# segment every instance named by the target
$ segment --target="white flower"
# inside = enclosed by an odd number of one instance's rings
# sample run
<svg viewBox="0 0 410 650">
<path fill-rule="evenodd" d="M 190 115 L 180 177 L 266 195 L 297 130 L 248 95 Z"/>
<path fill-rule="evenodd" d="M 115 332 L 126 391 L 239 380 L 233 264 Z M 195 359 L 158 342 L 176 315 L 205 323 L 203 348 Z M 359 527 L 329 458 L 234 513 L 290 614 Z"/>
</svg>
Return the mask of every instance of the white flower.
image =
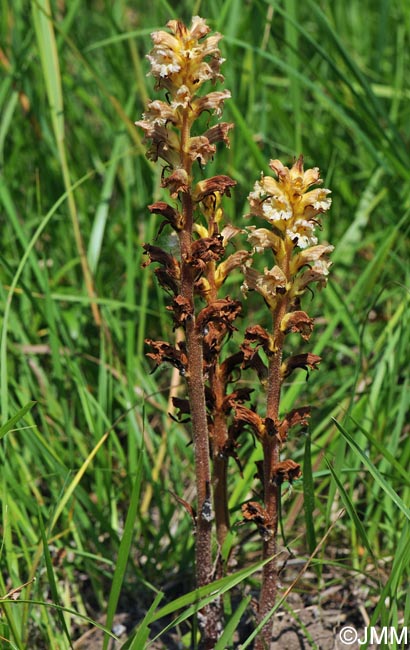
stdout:
<svg viewBox="0 0 410 650">
<path fill-rule="evenodd" d="M 291 208 L 289 204 L 282 199 L 278 197 L 272 197 L 272 199 L 264 201 L 262 205 L 262 210 L 265 217 L 270 221 L 274 221 L 287 220 L 291 219 L 293 213 Z M 272 203 L 274 199 L 275 203 Z"/>
<path fill-rule="evenodd" d="M 317 200 L 313 204 L 313 209 L 321 211 L 326 211 L 330 208 L 332 201 L 331 197 L 327 198 L 327 194 L 328 194 L 332 191 L 324 188 L 319 190 Z"/>
<path fill-rule="evenodd" d="M 301 234 L 293 229 L 287 229 L 286 234 L 293 242 L 297 238 L 297 242 L 296 244 L 299 248 L 304 249 L 310 246 L 316 245 L 318 241 L 317 237 L 313 235 Z"/>
</svg>

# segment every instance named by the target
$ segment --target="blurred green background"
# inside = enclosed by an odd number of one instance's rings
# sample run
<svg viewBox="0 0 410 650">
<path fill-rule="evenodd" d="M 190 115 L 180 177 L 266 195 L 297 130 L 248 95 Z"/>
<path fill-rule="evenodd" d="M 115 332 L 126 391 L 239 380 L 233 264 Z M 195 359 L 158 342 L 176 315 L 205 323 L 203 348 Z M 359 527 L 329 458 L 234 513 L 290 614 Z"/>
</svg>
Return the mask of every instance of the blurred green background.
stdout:
<svg viewBox="0 0 410 650">
<path fill-rule="evenodd" d="M 0 493 L 2 502 L 0 597 L 35 577 L 36 582 L 22 590 L 19 603 L 4 602 L 0 630 L 7 648 L 68 648 L 90 627 L 86 617 L 111 627 L 115 612 L 129 612 L 137 624 L 161 588 L 167 602 L 192 586 L 192 523 L 169 490 L 190 502 L 194 500 L 192 452 L 185 429 L 167 417 L 171 369 L 153 373 L 144 355 L 144 337 L 170 339 L 173 335 L 164 294 L 157 288 L 151 268 L 142 269 L 142 243 L 153 241 L 159 226 L 145 206 L 167 196 L 160 188 L 161 166 L 148 162 L 134 121 L 139 119 L 148 98 L 157 98 L 144 56 L 151 48 L 150 33 L 176 16 L 188 22 L 197 13 L 222 34 L 223 72 L 233 99 L 226 101 L 223 119 L 235 123 L 230 150 L 220 150 L 205 174 L 227 173 L 239 183 L 224 205 L 228 221 L 244 228 L 248 194 L 272 157 L 289 164 L 303 152 L 306 167 L 318 166 L 334 200 L 319 239 L 335 245 L 329 286 L 303 305 L 318 321 L 308 349 L 324 357 L 319 371 L 285 386 L 282 409 L 309 402 L 314 408 L 310 431 L 289 440 L 289 455 L 305 464 L 305 479 L 296 483 L 285 501 L 282 514 L 287 543 L 298 556 L 307 557 L 343 508 L 347 509 L 315 560 L 314 598 L 328 585 L 348 581 L 362 589 L 361 603 L 375 625 L 392 625 L 409 620 L 409 423 L 409 253 L 410 106 L 409 63 L 410 7 L 405 1 L 234 1 L 128 3 L 0 0 L 0 278 L 2 435 Z M 233 522 L 240 521 L 240 504 L 252 493 L 254 468 L 250 461 L 242 478 L 232 466 L 230 480 Z M 246 529 L 234 527 L 231 543 L 240 567 L 258 559 L 259 539 Z M 267 320 L 258 299 L 249 298 L 242 327 Z M 241 459 L 260 457 L 251 440 L 242 440 Z M 240 274 L 227 285 L 226 292 L 239 299 Z M 92 286 L 97 297 L 92 310 Z"/>
</svg>

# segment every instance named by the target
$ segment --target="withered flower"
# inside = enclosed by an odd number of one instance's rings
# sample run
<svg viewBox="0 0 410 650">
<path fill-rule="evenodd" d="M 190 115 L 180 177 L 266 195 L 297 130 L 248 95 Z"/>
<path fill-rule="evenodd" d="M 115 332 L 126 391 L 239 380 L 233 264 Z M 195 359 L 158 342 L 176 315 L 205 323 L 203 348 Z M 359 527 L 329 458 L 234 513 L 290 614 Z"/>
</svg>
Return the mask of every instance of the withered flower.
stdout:
<svg viewBox="0 0 410 650">
<path fill-rule="evenodd" d="M 313 329 L 314 320 L 309 317 L 306 312 L 297 310 L 293 312 L 288 312 L 283 318 L 280 324 L 280 330 L 286 333 L 291 332 L 298 332 L 304 340 L 309 340 L 311 334 Z"/>
<path fill-rule="evenodd" d="M 244 341 L 241 347 L 244 353 L 246 359 L 253 355 L 254 351 L 257 347 L 261 346 L 265 353 L 270 356 L 274 350 L 274 343 L 273 338 L 261 325 L 255 325 L 247 328 L 245 332 Z M 256 348 L 251 347 L 251 343 L 257 343 Z"/>
<path fill-rule="evenodd" d="M 236 185 L 236 181 L 225 175 L 218 175 L 198 182 L 193 193 L 193 200 L 197 202 L 203 201 L 207 197 L 216 193 L 230 195 L 230 189 Z"/>
<path fill-rule="evenodd" d="M 311 415 L 310 411 L 310 407 L 300 407 L 290 411 L 278 424 L 278 433 L 281 440 L 283 442 L 286 440 L 288 432 L 290 429 L 298 425 L 307 426 Z"/>
<path fill-rule="evenodd" d="M 182 215 L 175 209 L 171 206 L 165 202 L 160 201 L 155 203 L 148 206 L 149 211 L 153 214 L 159 214 L 164 217 L 165 221 L 160 228 L 160 232 L 165 224 L 169 223 L 173 229 L 177 232 L 182 231 L 184 224 Z"/>
<path fill-rule="evenodd" d="M 273 468 L 272 477 L 272 481 L 278 484 L 283 483 L 285 480 L 291 483 L 296 479 L 300 478 L 302 474 L 300 465 L 296 462 L 290 459 L 279 462 Z"/>
<path fill-rule="evenodd" d="M 256 437 L 261 440 L 264 438 L 267 432 L 266 431 L 265 420 L 254 411 L 240 404 L 235 404 L 235 425 L 239 430 L 247 425 L 249 426 Z"/>
<path fill-rule="evenodd" d="M 318 370 L 318 365 L 321 361 L 321 357 L 315 354 L 311 353 L 303 353 L 301 354 L 294 355 L 288 358 L 282 363 L 281 369 L 281 375 L 282 379 L 286 378 L 296 369 L 300 368 L 306 370 L 308 373 L 308 370 Z"/>
<path fill-rule="evenodd" d="M 280 267 L 276 265 L 270 270 L 265 267 L 263 274 L 245 265 L 244 270 L 245 280 L 241 288 L 244 295 L 250 290 L 256 290 L 261 294 L 270 308 L 272 309 L 276 308 L 278 295 L 283 295 L 288 289 L 287 279 L 285 274 Z"/>
<path fill-rule="evenodd" d="M 252 501 L 243 504 L 241 508 L 242 514 L 244 518 L 244 522 L 251 522 L 255 523 L 263 540 L 267 540 L 271 538 L 273 534 L 273 523 L 267 512 L 259 503 Z"/>
<path fill-rule="evenodd" d="M 241 310 L 241 305 L 239 301 L 234 301 L 228 297 L 225 299 L 219 299 L 202 309 L 199 313 L 197 319 L 197 326 L 198 330 L 203 331 L 207 324 L 211 321 L 215 323 L 221 323 L 230 331 L 234 330 L 233 322 L 237 317 Z"/>
<path fill-rule="evenodd" d="M 147 356 L 153 359 L 157 367 L 163 363 L 167 362 L 169 363 L 179 370 L 181 375 L 185 375 L 187 367 L 187 357 L 185 348 L 183 343 L 179 343 L 177 348 L 164 341 L 155 341 L 147 338 L 144 342 L 154 350 L 151 352 L 147 353 Z"/>
</svg>

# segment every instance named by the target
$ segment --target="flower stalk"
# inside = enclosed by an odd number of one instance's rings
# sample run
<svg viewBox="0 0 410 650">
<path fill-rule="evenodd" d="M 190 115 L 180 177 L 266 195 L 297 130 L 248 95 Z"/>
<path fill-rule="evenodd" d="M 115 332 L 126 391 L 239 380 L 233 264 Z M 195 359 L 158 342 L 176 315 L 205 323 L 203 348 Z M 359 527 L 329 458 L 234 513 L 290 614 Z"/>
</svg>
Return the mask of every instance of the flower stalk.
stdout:
<svg viewBox="0 0 410 650">
<path fill-rule="evenodd" d="M 161 215 L 177 234 L 179 242 L 179 259 L 155 246 L 144 244 L 150 261 L 161 264 L 155 270 L 159 283 L 174 297 L 170 306 L 175 327 L 183 327 L 186 340 L 174 346 L 162 341 L 147 341 L 153 350 L 149 355 L 158 365 L 165 361 L 172 363 L 186 380 L 188 403 L 180 399 L 173 401 L 191 419 L 194 448 L 196 485 L 196 507 L 189 510 L 194 514 L 196 533 L 196 581 L 199 588 L 215 579 L 212 549 L 212 529 L 216 511 L 218 538 L 223 540 L 229 526 L 226 489 L 226 461 L 216 463 L 212 482 L 210 445 L 216 440 L 210 440 L 208 406 L 206 401 L 205 370 L 213 376 L 216 360 L 207 343 L 207 336 L 217 348 L 230 326 L 230 315 L 234 314 L 233 301 L 218 305 L 216 289 L 216 263 L 224 253 L 223 237 L 219 232 L 216 222 L 205 227 L 198 222 L 201 211 L 205 217 L 215 218 L 215 213 L 208 205 L 216 204 L 222 194 L 227 194 L 235 182 L 227 176 L 215 177 L 195 183 L 193 169 L 194 162 L 203 168 L 216 152 L 216 143 L 221 141 L 229 145 L 228 132 L 233 125 L 220 122 L 199 135 L 194 134 L 194 124 L 205 110 L 220 117 L 225 99 L 231 97 L 228 90 L 202 95 L 198 92 L 204 83 L 224 80 L 219 71 L 222 61 L 218 47 L 221 34 L 209 35 L 210 30 L 203 19 L 194 16 L 190 29 L 177 19 L 167 22 L 170 32 L 160 31 L 152 34 L 154 48 L 148 56 L 157 89 L 165 89 L 168 101 L 151 100 L 141 121 L 137 122 L 151 143 L 147 156 L 154 160 L 162 159 L 166 164 L 163 171 L 162 187 L 167 188 L 178 208 L 162 201 L 150 206 L 151 212 Z M 202 650 L 212 650 L 223 629 L 223 611 L 221 602 L 217 600 L 202 609 L 198 616 Z M 226 432 L 221 423 L 212 429 L 217 432 L 215 449 L 225 445 Z M 197 303 L 205 299 L 207 306 L 201 309 Z M 211 337 L 219 327 L 220 337 Z M 213 480 L 217 501 L 213 501 Z"/>
<path fill-rule="evenodd" d="M 277 160 L 270 161 L 270 166 L 277 177 L 262 177 L 249 196 L 251 215 L 261 217 L 271 228 L 248 228 L 248 237 L 254 248 L 254 252 L 271 251 L 276 265 L 260 274 L 249 265 L 245 267 L 244 291 L 257 290 L 263 297 L 272 317 L 272 328 L 270 333 L 260 327 L 248 329 L 248 339 L 262 347 L 268 359 L 266 402 L 266 417 L 258 419 L 259 435 L 262 444 L 263 454 L 260 476 L 263 488 L 264 505 L 253 504 L 258 524 L 263 519 L 263 559 L 272 559 L 264 566 L 259 604 L 258 623 L 263 620 L 275 604 L 278 578 L 277 555 L 278 518 L 280 510 L 281 486 L 284 481 L 291 482 L 302 474 L 300 466 L 290 459 L 280 461 L 280 455 L 289 429 L 297 424 L 306 426 L 310 413 L 308 406 L 296 409 L 280 420 L 280 400 L 283 381 L 296 368 L 315 369 L 321 358 L 310 353 L 291 356 L 283 360 L 286 335 L 293 331 L 299 333 L 304 340 L 309 340 L 313 327 L 313 320 L 300 308 L 301 296 L 313 282 L 322 288 L 326 283 L 330 262 L 327 257 L 334 247 L 327 245 L 318 245 L 315 230 L 319 224 L 318 215 L 328 210 L 331 204 L 329 190 L 310 187 L 321 183 L 318 167 L 304 171 L 302 156 L 289 169 Z M 255 645 L 256 650 L 270 649 L 272 623 L 268 622 L 264 625 Z M 246 518 L 253 518 L 249 508 L 250 504 L 245 504 L 243 510 Z"/>
</svg>

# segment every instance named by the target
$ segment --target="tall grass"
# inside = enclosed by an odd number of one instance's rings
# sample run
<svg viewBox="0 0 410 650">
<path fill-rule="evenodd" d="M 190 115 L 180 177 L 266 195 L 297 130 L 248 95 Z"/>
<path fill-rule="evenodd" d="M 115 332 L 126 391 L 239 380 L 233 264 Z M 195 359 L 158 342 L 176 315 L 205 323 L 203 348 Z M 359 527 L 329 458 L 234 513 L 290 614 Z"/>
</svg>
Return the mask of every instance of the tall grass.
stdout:
<svg viewBox="0 0 410 650">
<path fill-rule="evenodd" d="M 324 186 L 333 188 L 333 207 L 322 236 L 336 245 L 329 289 L 315 297 L 315 352 L 323 356 L 322 371 L 288 385 L 282 406 L 285 411 L 298 401 L 300 393 L 315 406 L 309 435 L 292 442 L 293 459 L 305 462 L 305 476 L 283 506 L 282 516 L 287 545 L 305 558 L 335 525 L 315 556 L 316 592 L 326 587 L 326 580 L 352 580 L 369 590 L 364 604 L 373 625 L 393 625 L 409 620 L 409 462 L 409 246 L 410 111 L 409 62 L 410 10 L 404 2 L 297 2 L 250 1 L 155 3 L 52 3 L 3 0 L 0 15 L 0 214 L 1 386 L 2 424 L 0 493 L 2 506 L 0 557 L 1 635 L 4 648 L 70 648 L 92 626 L 104 626 L 106 649 L 117 613 L 129 612 L 131 625 L 143 621 L 134 638 L 130 628 L 126 648 L 141 648 L 152 638 L 168 625 L 191 648 L 190 613 L 201 604 L 191 592 L 193 551 L 191 523 L 174 495 L 191 500 L 193 480 L 187 432 L 167 416 L 171 371 L 152 374 L 144 355 L 144 337 L 171 337 L 162 297 L 150 275 L 141 268 L 141 243 L 152 240 L 159 225 L 144 207 L 160 196 L 157 170 L 146 160 L 134 122 L 142 112 L 150 82 L 143 56 L 149 49 L 149 33 L 176 15 L 187 21 L 198 12 L 223 34 L 224 74 L 233 99 L 226 103 L 224 118 L 236 122 L 230 151 L 218 153 L 217 170 L 238 180 L 233 201 L 225 205 L 230 219 L 241 227 L 251 180 L 257 178 L 270 156 L 290 160 L 300 153 L 327 173 Z M 252 584 L 254 538 L 236 526 L 229 540 L 244 571 L 223 580 L 221 591 L 239 584 L 242 604 L 234 610 L 222 646 L 229 648 L 242 612 L 249 610 L 245 584 Z M 250 462 L 242 479 L 232 466 L 231 505 L 235 522 L 252 483 L 253 473 Z M 246 320 L 263 323 L 264 316 L 250 298 Z M 239 454 L 258 457 L 251 443 L 244 441 Z M 235 298 L 240 278 L 228 286 Z M 175 602 L 183 587 L 186 598 Z"/>
</svg>

